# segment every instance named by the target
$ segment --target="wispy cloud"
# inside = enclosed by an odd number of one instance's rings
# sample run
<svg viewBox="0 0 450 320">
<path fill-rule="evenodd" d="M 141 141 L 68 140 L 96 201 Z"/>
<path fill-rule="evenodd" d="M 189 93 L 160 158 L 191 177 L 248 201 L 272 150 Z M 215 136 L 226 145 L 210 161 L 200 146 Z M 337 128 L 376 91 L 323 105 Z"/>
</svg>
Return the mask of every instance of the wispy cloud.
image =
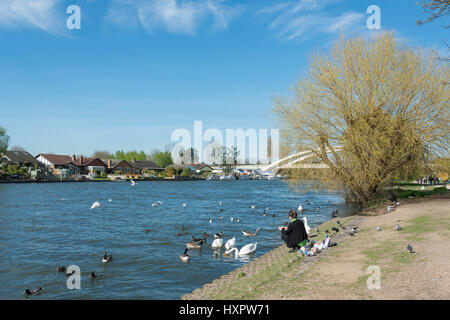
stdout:
<svg viewBox="0 0 450 320">
<path fill-rule="evenodd" d="M 239 7 L 228 5 L 225 1 L 215 0 L 194 1 L 192 0 L 149 0 L 145 1 L 141 0 L 132 1 L 128 0 L 115 0 L 113 4 L 110 8 L 106 19 L 117 24 L 124 25 L 141 25 L 147 32 L 154 32 L 157 30 L 165 30 L 172 33 L 181 34 L 194 34 L 199 28 L 202 22 L 208 21 L 210 28 L 217 29 L 224 29 L 228 28 L 229 20 L 239 12 Z"/>
<path fill-rule="evenodd" d="M 273 32 L 276 38 L 287 40 L 298 40 L 302 41 L 313 37 L 320 34 L 333 34 L 350 30 L 354 30 L 355 26 L 362 25 L 365 15 L 360 12 L 349 11 L 335 15 L 324 12 L 324 8 L 329 8 L 332 4 L 340 0 L 300 0 L 295 2 L 288 2 L 261 9 L 258 13 L 264 13 L 268 14 L 275 13 L 269 25 L 269 29 Z"/>
<path fill-rule="evenodd" d="M 65 27 L 63 18 L 59 22 L 56 8 L 59 2 L 58 0 L 0 0 L 0 28 L 6 28 L 11 29 L 24 26 L 38 28 L 46 31 L 50 33 L 56 33 Z M 57 24 L 62 21 L 61 25 Z"/>
</svg>

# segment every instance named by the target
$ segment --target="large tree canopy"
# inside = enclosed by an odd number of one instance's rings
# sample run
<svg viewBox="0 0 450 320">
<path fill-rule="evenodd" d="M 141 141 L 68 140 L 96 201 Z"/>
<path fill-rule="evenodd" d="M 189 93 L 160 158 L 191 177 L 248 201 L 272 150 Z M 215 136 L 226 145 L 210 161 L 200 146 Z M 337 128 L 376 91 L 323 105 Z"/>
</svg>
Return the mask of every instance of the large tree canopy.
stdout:
<svg viewBox="0 0 450 320">
<path fill-rule="evenodd" d="M 0 127 L 0 154 L 7 150 L 9 143 L 9 138 L 6 133 L 6 131 L 4 128 Z"/>
<path fill-rule="evenodd" d="M 312 150 L 320 161 L 328 165 L 330 169 L 330 175 L 319 175 L 320 179 L 337 181 L 345 186 L 351 198 L 362 203 L 369 201 L 383 183 L 397 170 L 410 163 L 424 158 L 426 154 L 447 152 L 449 133 L 448 121 L 449 112 L 450 92 L 445 85 L 449 77 L 449 66 L 433 59 L 432 55 L 422 50 L 413 49 L 398 43 L 392 34 L 385 33 L 372 40 L 359 38 L 349 39 L 340 38 L 329 54 L 316 54 L 311 57 L 308 73 L 293 87 L 293 96 L 286 98 L 276 98 L 274 109 L 282 125 L 286 140 L 293 151 Z M 335 146 L 342 146 L 342 151 L 338 153 Z"/>
</svg>

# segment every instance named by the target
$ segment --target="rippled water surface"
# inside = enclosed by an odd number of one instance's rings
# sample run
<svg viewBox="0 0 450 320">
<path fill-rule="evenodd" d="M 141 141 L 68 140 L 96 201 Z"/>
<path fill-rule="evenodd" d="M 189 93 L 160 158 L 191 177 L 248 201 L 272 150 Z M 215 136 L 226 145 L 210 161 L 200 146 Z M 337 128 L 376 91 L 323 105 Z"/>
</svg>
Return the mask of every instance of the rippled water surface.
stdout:
<svg viewBox="0 0 450 320">
<path fill-rule="evenodd" d="M 356 211 L 348 206 L 339 194 L 326 192 L 297 194 L 282 181 L 267 180 L 263 181 L 230 181 L 140 182 L 132 188 L 128 182 L 12 184 L 0 184 L 0 298 L 21 299 L 23 289 L 45 286 L 44 294 L 32 298 L 47 299 L 178 299 L 183 295 L 261 255 L 281 244 L 277 227 L 285 223 L 288 210 L 297 207 L 301 201 L 310 226 L 315 226 L 331 218 L 331 210 L 338 209 L 344 216 Z M 248 258 L 214 257 L 211 246 L 213 234 L 223 230 L 225 241 L 234 236 L 239 247 L 254 241 L 258 242 L 256 253 Z M 55 272 L 57 265 L 73 265 L 81 267 L 81 290 L 67 290 L 65 274 Z M 204 231 L 211 235 L 201 250 L 190 250 L 191 260 L 188 264 L 180 262 L 178 256 L 183 253 L 186 243 L 194 234 L 199 238 Z M 254 231 L 258 227 L 262 227 L 257 237 L 244 237 L 241 231 L 246 229 Z M 106 265 L 100 261 L 105 250 L 113 255 L 114 260 Z M 88 276 L 91 271 L 103 274 L 105 278 L 91 281 Z M 188 233 L 178 237 L 179 228 L 182 224 Z M 93 201 L 100 201 L 101 207 L 90 210 Z M 155 201 L 163 201 L 163 206 L 151 207 Z M 241 219 L 240 223 L 230 222 L 232 217 Z M 269 216 L 263 216 L 263 210 L 268 207 Z M 312 205 L 306 205 L 307 198 Z"/>
</svg>

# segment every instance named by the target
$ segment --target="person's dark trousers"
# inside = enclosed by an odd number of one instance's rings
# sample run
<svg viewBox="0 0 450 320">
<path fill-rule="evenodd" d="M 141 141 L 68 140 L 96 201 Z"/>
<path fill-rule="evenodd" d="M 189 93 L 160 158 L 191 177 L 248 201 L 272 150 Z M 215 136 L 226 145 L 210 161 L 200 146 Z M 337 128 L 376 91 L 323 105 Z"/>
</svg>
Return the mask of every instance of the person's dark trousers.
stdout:
<svg viewBox="0 0 450 320">
<path fill-rule="evenodd" d="M 297 246 L 292 247 L 287 244 L 287 240 L 288 236 L 287 234 L 283 234 L 282 232 L 281 237 L 281 239 L 285 242 L 288 248 L 297 249 L 299 249 L 299 247 Z"/>
</svg>

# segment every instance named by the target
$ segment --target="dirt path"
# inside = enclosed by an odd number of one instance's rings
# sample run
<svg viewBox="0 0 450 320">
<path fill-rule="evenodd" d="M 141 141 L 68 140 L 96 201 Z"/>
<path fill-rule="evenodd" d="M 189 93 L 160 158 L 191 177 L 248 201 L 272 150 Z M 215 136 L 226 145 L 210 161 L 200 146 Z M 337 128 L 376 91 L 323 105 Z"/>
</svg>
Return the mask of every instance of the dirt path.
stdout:
<svg viewBox="0 0 450 320">
<path fill-rule="evenodd" d="M 318 256 L 305 258 L 296 253 L 289 254 L 286 246 L 281 246 L 244 266 L 181 298 L 184 299 L 450 299 L 450 197 L 441 198 L 415 199 L 404 201 L 391 213 L 382 215 L 386 208 L 382 208 L 370 216 L 358 216 L 344 219 L 334 219 L 321 226 L 316 239 L 322 239 L 325 230 L 337 225 L 336 220 L 345 225 L 346 229 L 333 234 L 332 238 L 338 245 L 321 252 Z M 381 281 L 379 289 L 368 289 L 366 282 L 372 274 L 368 272 L 368 266 L 374 266 L 380 270 Z M 353 237 L 347 234 L 349 226 L 358 226 L 359 232 Z M 409 243 L 417 254 L 410 254 L 406 249 Z M 402 231 L 395 231 L 396 224 L 402 225 Z M 379 225 L 383 231 L 375 231 Z"/>
</svg>

